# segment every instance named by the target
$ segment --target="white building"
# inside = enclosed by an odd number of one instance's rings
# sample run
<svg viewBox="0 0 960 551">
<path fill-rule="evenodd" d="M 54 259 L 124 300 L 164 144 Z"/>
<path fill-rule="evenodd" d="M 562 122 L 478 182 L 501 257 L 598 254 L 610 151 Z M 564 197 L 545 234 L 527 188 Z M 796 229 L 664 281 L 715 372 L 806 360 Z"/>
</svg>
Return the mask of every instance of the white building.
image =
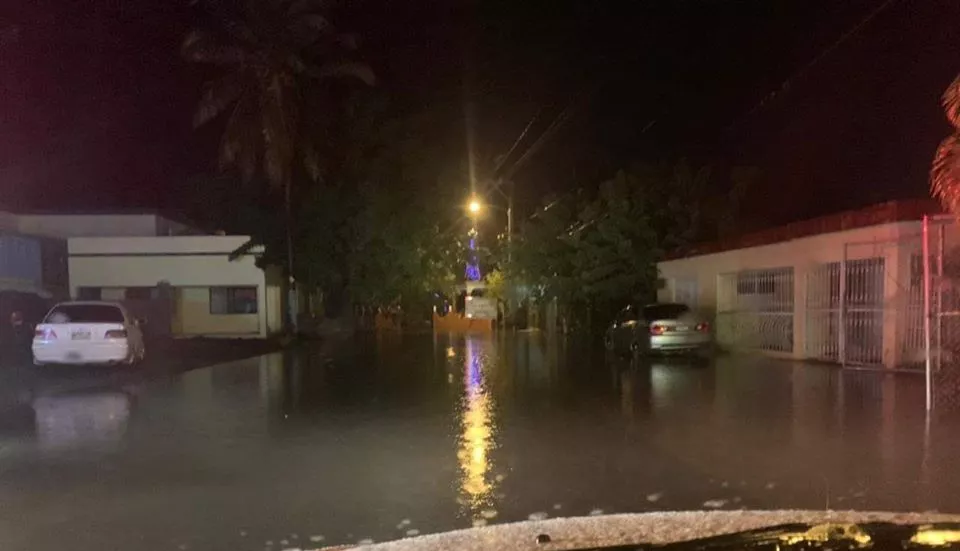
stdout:
<svg viewBox="0 0 960 551">
<path fill-rule="evenodd" d="M 265 337 L 282 331 L 282 280 L 276 271 L 263 271 L 255 265 L 255 257 L 251 254 L 230 261 L 229 255 L 249 240 L 247 236 L 181 236 L 177 237 L 76 237 L 68 239 L 70 283 L 73 297 L 84 299 L 151 301 L 162 300 L 170 305 L 169 320 L 172 335 L 193 336 Z"/>
<path fill-rule="evenodd" d="M 758 350 L 774 356 L 832 361 L 848 364 L 899 367 L 915 365 L 923 359 L 922 216 L 938 209 L 926 202 L 892 202 L 861 210 L 794 224 L 748 236 L 735 242 L 704 247 L 690 255 L 665 261 L 658 265 L 664 285 L 659 292 L 659 301 L 684 301 L 713 319 L 717 340 L 725 348 Z"/>
<path fill-rule="evenodd" d="M 206 235 L 184 224 L 153 214 L 13 214 L 0 212 L 0 231 L 66 240 L 70 295 L 74 298 L 124 301 L 131 310 L 139 310 L 153 333 L 184 336 L 264 337 L 281 332 L 283 327 L 282 280 L 278 270 L 262 270 L 255 265 L 257 250 L 233 260 L 229 256 L 250 238 L 246 236 Z"/>
</svg>

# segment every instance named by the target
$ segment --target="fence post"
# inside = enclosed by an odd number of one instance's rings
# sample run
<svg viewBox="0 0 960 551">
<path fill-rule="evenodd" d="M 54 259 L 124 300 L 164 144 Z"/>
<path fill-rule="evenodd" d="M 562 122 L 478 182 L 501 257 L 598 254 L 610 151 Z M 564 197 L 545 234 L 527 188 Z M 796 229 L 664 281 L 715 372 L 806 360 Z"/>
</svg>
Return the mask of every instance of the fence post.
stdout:
<svg viewBox="0 0 960 551">
<path fill-rule="evenodd" d="M 932 342 L 942 351 L 942 314 L 944 263 L 945 237 L 945 226 L 942 222 L 937 224 L 938 228 L 937 261 L 937 273 L 938 279 L 936 285 L 936 294 L 931 301 L 932 315 L 936 311 L 936 340 Z M 941 368 L 942 360 L 942 354 L 937 354 L 935 366 L 937 371 Z"/>
<path fill-rule="evenodd" d="M 922 246 L 923 263 L 924 325 L 925 371 L 925 378 L 926 412 L 932 411 L 932 386 L 931 363 L 931 311 L 930 306 L 931 302 L 930 297 L 931 293 L 929 231 L 929 216 L 923 216 L 922 237 L 923 241 Z"/>
<path fill-rule="evenodd" d="M 846 290 L 847 268 L 847 243 L 844 243 L 842 256 L 840 265 L 839 282 L 839 309 L 838 314 L 839 336 L 839 344 L 838 349 L 840 363 L 842 367 L 846 367 L 846 334 L 847 330 L 846 321 Z"/>
</svg>

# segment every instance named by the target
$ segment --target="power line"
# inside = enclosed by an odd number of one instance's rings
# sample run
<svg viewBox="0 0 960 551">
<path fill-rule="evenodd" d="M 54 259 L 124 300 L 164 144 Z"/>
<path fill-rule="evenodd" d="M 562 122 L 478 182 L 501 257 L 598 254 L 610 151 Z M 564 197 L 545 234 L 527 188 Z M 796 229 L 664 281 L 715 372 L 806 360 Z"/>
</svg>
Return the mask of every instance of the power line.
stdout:
<svg viewBox="0 0 960 551">
<path fill-rule="evenodd" d="M 779 88 L 768 93 L 748 111 L 729 124 L 723 131 L 728 133 L 744 120 L 758 112 L 777 96 L 781 92 L 786 92 L 794 82 L 805 74 L 873 20 L 879 14 L 898 0 L 884 0 L 875 8 L 853 26 L 845 32 L 835 41 L 829 45 L 811 60 L 789 76 L 780 84 Z"/>
<path fill-rule="evenodd" d="M 548 127 L 533 144 L 530 145 L 520 158 L 501 174 L 499 180 L 507 180 L 518 170 L 558 132 L 568 121 L 573 113 L 573 109 L 581 103 L 581 98 L 586 94 L 582 93 L 569 101 L 565 107 L 552 121 Z"/>
<path fill-rule="evenodd" d="M 540 117 L 543 111 L 543 107 L 541 107 L 533 117 L 532 117 L 506 154 L 499 159 L 494 170 L 494 175 L 500 172 L 507 161 L 519 146 L 534 124 Z"/>
</svg>

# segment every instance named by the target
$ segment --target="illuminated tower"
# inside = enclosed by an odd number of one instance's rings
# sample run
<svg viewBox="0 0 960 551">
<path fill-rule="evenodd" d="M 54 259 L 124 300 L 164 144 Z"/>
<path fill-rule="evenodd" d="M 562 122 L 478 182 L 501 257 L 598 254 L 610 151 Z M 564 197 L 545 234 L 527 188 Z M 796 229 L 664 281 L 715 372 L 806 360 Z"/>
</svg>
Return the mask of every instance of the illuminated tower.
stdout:
<svg viewBox="0 0 960 551">
<path fill-rule="evenodd" d="M 477 230 L 472 227 L 468 233 L 469 239 L 465 275 L 467 281 L 480 281 L 482 277 L 476 250 L 476 246 Z"/>
</svg>

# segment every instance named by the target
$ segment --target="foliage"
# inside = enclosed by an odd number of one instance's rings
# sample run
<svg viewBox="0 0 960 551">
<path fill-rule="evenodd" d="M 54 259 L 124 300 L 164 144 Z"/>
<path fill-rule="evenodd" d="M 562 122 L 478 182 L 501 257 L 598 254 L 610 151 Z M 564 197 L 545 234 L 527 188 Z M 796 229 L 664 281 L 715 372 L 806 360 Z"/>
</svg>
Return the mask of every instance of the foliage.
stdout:
<svg viewBox="0 0 960 551">
<path fill-rule="evenodd" d="M 287 188 L 294 179 L 294 166 L 299 164 L 313 181 L 321 178 L 321 154 L 319 143 L 327 108 L 316 87 L 317 81 L 331 77 L 349 76 L 368 83 L 374 82 L 370 67 L 349 60 L 346 55 L 356 47 L 355 37 L 337 32 L 324 15 L 324 2 L 317 0 L 273 0 L 221 1 L 212 0 L 205 5 L 212 11 L 214 23 L 210 28 L 192 30 L 184 39 L 181 49 L 187 60 L 215 66 L 219 75 L 206 83 L 194 119 L 194 126 L 201 126 L 221 116 L 226 117 L 219 154 L 221 169 L 237 168 L 244 181 L 251 181 L 260 173 L 273 188 Z"/>
<path fill-rule="evenodd" d="M 657 281 L 656 263 L 668 252 L 680 250 L 700 241 L 719 237 L 732 226 L 731 217 L 735 219 L 738 201 L 756 176 L 756 169 L 735 169 L 731 174 L 731 183 L 726 190 L 715 182 L 708 167 L 695 168 L 683 161 L 673 166 L 637 164 L 619 172 L 610 180 L 601 184 L 593 196 L 580 192 L 551 200 L 526 223 L 515 244 L 513 261 L 507 268 L 513 282 L 533 288 L 541 298 L 555 298 L 572 312 L 605 320 L 627 301 L 645 302 L 655 300 Z"/>
<path fill-rule="evenodd" d="M 931 169 L 931 192 L 948 211 L 956 215 L 960 215 L 960 76 L 958 76 L 945 91 L 942 97 L 942 103 L 948 120 L 954 129 L 953 134 L 944 139 L 937 149 Z"/>
<path fill-rule="evenodd" d="M 493 269 L 487 273 L 484 279 L 486 295 L 491 298 L 500 301 L 505 299 L 507 295 L 507 280 L 506 275 L 502 269 Z"/>
<path fill-rule="evenodd" d="M 449 216 L 434 193 L 424 193 L 411 196 L 399 190 L 368 185 L 363 190 L 362 208 L 349 223 L 351 252 L 348 261 L 349 294 L 355 303 L 377 306 L 424 300 L 432 291 L 450 292 L 462 270 L 465 249 L 456 231 L 447 231 Z"/>
</svg>

